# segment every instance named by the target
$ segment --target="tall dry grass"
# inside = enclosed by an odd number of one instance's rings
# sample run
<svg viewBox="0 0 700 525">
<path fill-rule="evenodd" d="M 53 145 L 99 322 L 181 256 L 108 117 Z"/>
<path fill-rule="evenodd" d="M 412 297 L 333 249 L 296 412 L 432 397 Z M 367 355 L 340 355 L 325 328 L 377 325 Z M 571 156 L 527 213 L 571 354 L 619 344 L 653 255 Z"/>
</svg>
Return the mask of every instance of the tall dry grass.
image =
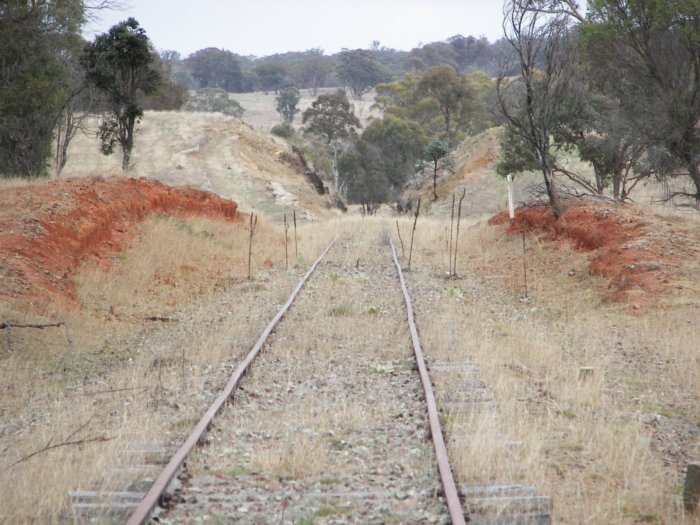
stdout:
<svg viewBox="0 0 700 525">
<path fill-rule="evenodd" d="M 298 260 L 290 259 L 290 270 L 285 270 L 284 233 L 280 225 L 260 218 L 253 241 L 252 280 L 247 280 L 247 233 L 243 226 L 207 220 L 154 217 L 144 222 L 139 237 L 124 251 L 113 258 L 107 272 L 103 262 L 87 263 L 75 277 L 80 305 L 70 309 L 56 307 L 44 320 L 66 322 L 70 338 L 60 329 L 32 330 L 12 329 L 0 343 L 0 451 L 0 523 L 56 523 L 70 514 L 68 491 L 82 489 L 125 490 L 133 479 L 118 468 L 140 461 L 127 452 L 130 442 L 175 443 L 189 432 L 207 404 L 218 393 L 240 356 L 246 352 L 310 263 L 335 233 L 334 225 L 323 229 L 304 224 L 298 228 Z M 22 321 L 28 313 L 4 307 L 3 314 Z M 172 322 L 145 321 L 150 317 L 173 318 Z M 289 254 L 295 255 L 292 239 Z"/>
<path fill-rule="evenodd" d="M 428 282 L 438 293 L 424 312 L 419 309 L 419 324 L 429 358 L 443 362 L 476 367 L 476 375 L 496 401 L 497 409 L 448 412 L 446 429 L 452 441 L 451 452 L 458 478 L 474 485 L 514 481 L 531 483 L 554 498 L 554 521 L 570 523 L 696 523 L 695 519 L 682 513 L 679 491 L 680 473 L 666 465 L 667 458 L 659 453 L 664 447 L 648 422 L 661 414 L 680 429 L 698 424 L 700 365 L 690 331 L 682 329 L 694 315 L 692 308 L 663 309 L 636 316 L 624 307 L 600 304 L 602 281 L 588 275 L 586 256 L 565 243 L 555 246 L 532 235 L 527 235 L 528 299 L 524 299 L 521 237 L 508 237 L 483 224 L 470 227 L 459 241 L 458 270 L 482 276 L 475 286 L 472 279 L 446 279 L 449 225 L 444 219 L 419 220 L 414 257 L 416 267 L 408 279 L 417 287 Z M 450 371 L 436 374 L 437 391 L 459 390 L 466 372 Z M 698 438 L 689 453 L 700 450 Z M 410 227 L 407 220 L 400 225 L 405 232 Z M 591 368 L 590 376 L 581 368 Z"/>
</svg>

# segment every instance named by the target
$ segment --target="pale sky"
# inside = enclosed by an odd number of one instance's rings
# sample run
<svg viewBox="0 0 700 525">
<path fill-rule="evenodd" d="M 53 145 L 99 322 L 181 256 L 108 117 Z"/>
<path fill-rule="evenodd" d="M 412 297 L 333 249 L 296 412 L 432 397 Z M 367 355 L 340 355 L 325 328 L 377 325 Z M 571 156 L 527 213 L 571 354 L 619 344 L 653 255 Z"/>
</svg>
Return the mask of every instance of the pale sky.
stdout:
<svg viewBox="0 0 700 525">
<path fill-rule="evenodd" d="M 121 11 L 98 11 L 99 18 L 88 26 L 84 36 L 92 40 L 95 34 L 104 33 L 113 25 L 132 16 L 136 18 L 158 50 L 176 50 L 186 57 L 197 50 L 209 47 L 225 49 L 241 55 L 267 56 L 271 54 L 320 48 L 330 55 L 343 49 L 369 48 L 373 40 L 379 40 L 381 45 L 399 50 L 408 50 L 430 42 L 441 41 L 458 34 L 465 36 L 486 36 L 491 43 L 501 37 L 502 0 L 196 0 L 124 0 Z"/>
</svg>

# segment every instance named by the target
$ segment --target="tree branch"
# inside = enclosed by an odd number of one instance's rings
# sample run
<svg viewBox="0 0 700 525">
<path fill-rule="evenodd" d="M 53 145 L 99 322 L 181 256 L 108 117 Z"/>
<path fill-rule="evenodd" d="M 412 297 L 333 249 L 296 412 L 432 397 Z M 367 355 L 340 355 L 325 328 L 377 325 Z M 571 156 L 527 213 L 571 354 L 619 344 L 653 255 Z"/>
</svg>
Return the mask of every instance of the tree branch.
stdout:
<svg viewBox="0 0 700 525">
<path fill-rule="evenodd" d="M 578 2 L 571 0 L 559 0 L 556 7 L 554 6 L 548 7 L 544 5 L 537 7 L 538 2 L 530 0 L 514 0 L 514 4 L 518 6 L 521 9 L 526 9 L 532 12 L 555 15 L 564 15 L 569 16 L 581 22 L 585 22 L 585 17 L 579 7 Z"/>
<path fill-rule="evenodd" d="M 55 323 L 39 324 L 29 324 L 6 322 L 0 322 L 0 329 L 19 328 L 25 328 L 42 329 L 52 327 L 62 327 L 66 326 L 64 322 Z"/>
<path fill-rule="evenodd" d="M 21 458 L 6 468 L 5 471 L 42 453 L 61 447 L 79 445 L 95 442 L 105 442 L 115 439 L 115 437 L 97 436 L 94 437 L 71 441 L 72 438 L 85 428 L 86 428 L 92 419 L 91 417 L 90 419 L 69 435 L 61 443 L 52 444 L 53 438 L 50 439 L 44 447 L 33 452 Z"/>
<path fill-rule="evenodd" d="M 590 192 L 594 194 L 599 195 L 600 193 L 594 185 L 590 182 L 577 174 L 566 169 L 562 167 L 555 163 L 553 163 L 552 167 L 552 171 L 560 173 L 564 175 L 574 182 L 580 185 Z"/>
</svg>

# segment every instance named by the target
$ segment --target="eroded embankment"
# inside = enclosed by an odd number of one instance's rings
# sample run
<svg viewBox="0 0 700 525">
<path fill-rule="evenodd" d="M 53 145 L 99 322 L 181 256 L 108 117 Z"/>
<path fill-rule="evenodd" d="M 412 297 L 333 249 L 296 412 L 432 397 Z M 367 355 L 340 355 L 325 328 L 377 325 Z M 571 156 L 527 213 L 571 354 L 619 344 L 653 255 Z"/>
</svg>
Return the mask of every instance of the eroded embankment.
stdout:
<svg viewBox="0 0 700 525">
<path fill-rule="evenodd" d="M 86 258 L 95 257 L 103 260 L 123 249 L 135 232 L 135 226 L 151 214 L 158 213 L 181 216 L 195 215 L 224 220 L 234 221 L 238 218 L 237 204 L 208 192 L 187 188 L 174 188 L 152 180 L 114 177 L 107 179 L 96 178 L 56 181 L 5 189 L 0 196 L 0 296 L 12 301 L 41 307 L 53 300 L 75 300 L 75 285 L 69 278 Z"/>
<path fill-rule="evenodd" d="M 603 299 L 607 302 L 647 302 L 663 291 L 672 279 L 669 269 L 677 263 L 679 259 L 664 245 L 671 239 L 656 228 L 650 228 L 645 220 L 621 207 L 596 204 L 578 204 L 570 207 L 557 219 L 548 207 L 523 208 L 516 210 L 514 223 L 507 229 L 511 233 L 528 232 L 541 234 L 543 238 L 554 241 L 567 239 L 575 248 L 589 252 L 589 272 L 609 279 L 609 291 Z M 508 212 L 501 212 L 488 222 L 493 225 L 508 223 Z"/>
</svg>

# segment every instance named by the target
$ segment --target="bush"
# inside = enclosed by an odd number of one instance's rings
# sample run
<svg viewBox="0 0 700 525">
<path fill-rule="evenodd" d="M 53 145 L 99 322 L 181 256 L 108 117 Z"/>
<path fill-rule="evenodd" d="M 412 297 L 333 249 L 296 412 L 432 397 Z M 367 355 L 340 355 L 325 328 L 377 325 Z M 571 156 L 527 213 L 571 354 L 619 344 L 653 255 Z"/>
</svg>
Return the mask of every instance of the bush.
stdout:
<svg viewBox="0 0 700 525">
<path fill-rule="evenodd" d="M 242 117 L 244 110 L 238 102 L 230 98 L 229 94 L 221 88 L 206 88 L 197 90 L 191 92 L 188 100 L 183 107 L 183 111 L 200 112 L 220 112 L 224 114 L 238 118 Z"/>
<path fill-rule="evenodd" d="M 287 139 L 292 138 L 296 133 L 292 125 L 288 122 L 284 122 L 284 123 L 273 126 L 270 131 L 273 135 Z"/>
</svg>

